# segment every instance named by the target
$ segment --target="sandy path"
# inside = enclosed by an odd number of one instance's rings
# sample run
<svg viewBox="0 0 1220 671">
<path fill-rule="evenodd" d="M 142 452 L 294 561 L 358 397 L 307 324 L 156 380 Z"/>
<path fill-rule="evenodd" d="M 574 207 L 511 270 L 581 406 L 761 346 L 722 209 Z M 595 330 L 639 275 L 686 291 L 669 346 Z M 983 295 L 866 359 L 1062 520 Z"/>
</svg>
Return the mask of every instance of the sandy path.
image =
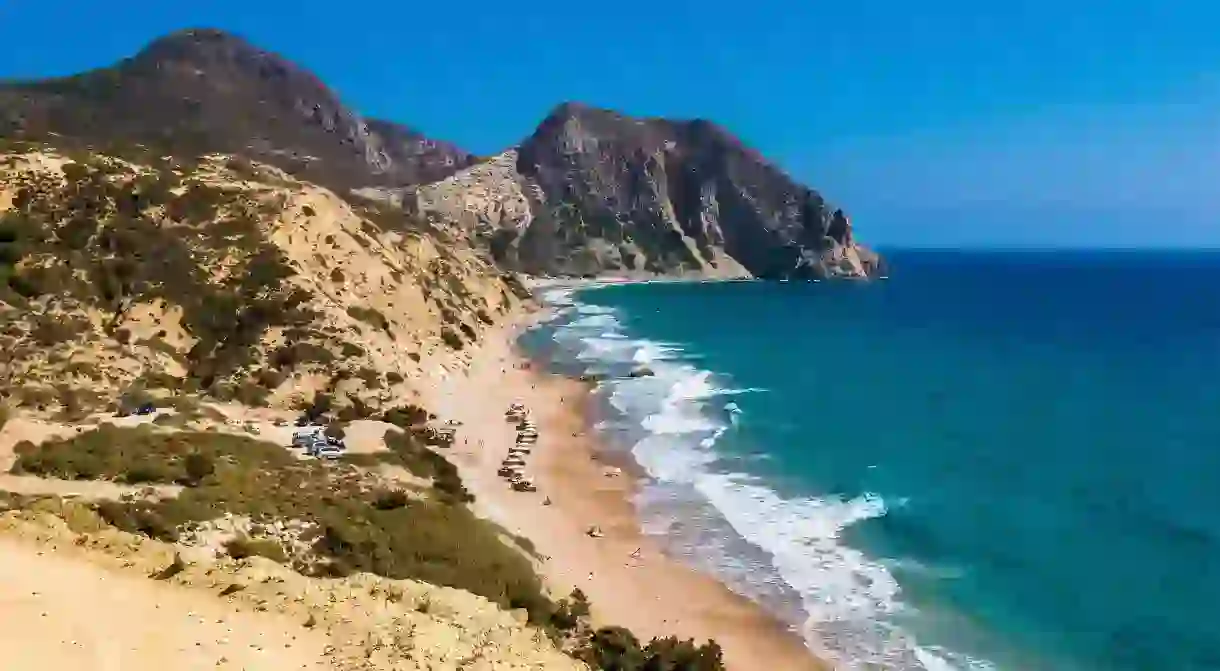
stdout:
<svg viewBox="0 0 1220 671">
<path fill-rule="evenodd" d="M 237 611 L 214 596 L 197 593 L 130 573 L 111 571 L 78 558 L 59 554 L 10 538 L 0 538 L 0 637 L 0 668 L 10 671 L 43 671 L 49 669 L 89 669 L 95 671 L 198 671 L 217 669 L 278 670 L 331 668 L 323 658 L 326 636 L 305 630 L 295 620 L 266 613 Z"/>
<path fill-rule="evenodd" d="M 713 637 L 724 649 L 726 662 L 732 671 L 825 669 L 829 666 L 815 659 L 798 636 L 788 631 L 756 605 L 735 594 L 714 579 L 664 557 L 654 540 L 641 535 L 630 498 L 633 487 L 630 477 L 605 478 L 605 467 L 594 461 L 581 407 L 588 394 L 579 382 L 516 369 L 507 333 L 488 333 L 467 374 L 452 374 L 430 391 L 430 406 L 442 417 L 464 422 L 451 453 L 477 498 L 476 508 L 513 532 L 528 537 L 545 558 L 541 570 L 554 590 L 565 594 L 576 585 L 588 594 L 600 623 L 626 625 L 642 638 L 671 635 L 702 641 Z M 540 437 L 526 468 L 539 485 L 538 493 L 514 493 L 495 473 L 514 438 L 514 428 L 502 416 L 508 405 L 517 399 L 527 404 L 538 422 Z M 596 523 L 606 536 L 594 539 L 585 532 Z M 629 556 L 640 547 L 640 559 Z M 554 505 L 542 505 L 548 495 Z"/>
<path fill-rule="evenodd" d="M 140 486 L 124 485 L 106 481 L 85 481 L 0 474 L 0 491 L 31 495 L 53 495 L 67 497 L 78 497 L 86 499 L 118 499 L 127 494 L 136 495 L 151 489 L 158 497 L 167 498 L 175 496 L 181 492 L 182 487 L 170 485 Z"/>
</svg>

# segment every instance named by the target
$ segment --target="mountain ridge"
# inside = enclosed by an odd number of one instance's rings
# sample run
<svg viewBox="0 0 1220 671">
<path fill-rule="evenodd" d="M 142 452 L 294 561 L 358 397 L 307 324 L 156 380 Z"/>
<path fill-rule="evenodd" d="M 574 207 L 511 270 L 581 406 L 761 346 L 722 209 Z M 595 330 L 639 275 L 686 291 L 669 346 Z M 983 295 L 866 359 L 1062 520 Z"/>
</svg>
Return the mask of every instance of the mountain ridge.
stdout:
<svg viewBox="0 0 1220 671">
<path fill-rule="evenodd" d="M 439 179 L 473 162 L 473 155 L 449 143 L 433 140 L 408 127 L 390 121 L 366 119 L 352 110 L 319 77 L 277 54 L 262 49 L 235 35 L 214 29 L 186 29 L 156 39 L 135 54 L 113 65 L 66 77 L 0 83 L 0 134 L 32 139 L 80 139 L 96 146 L 116 142 L 138 142 L 177 153 L 238 152 L 287 170 L 301 178 L 333 186 L 403 185 Z"/>
<path fill-rule="evenodd" d="M 541 275 L 641 274 L 781 278 L 866 277 L 881 272 L 881 257 L 856 243 L 848 216 L 720 125 L 705 119 L 642 118 L 569 100 L 558 105 L 517 145 L 494 157 L 480 159 L 450 143 L 428 137 L 403 124 L 360 116 L 312 72 L 223 30 L 196 28 L 179 31 L 154 40 L 136 54 L 113 65 L 58 79 L 0 83 L 0 138 L 45 140 L 97 149 L 136 143 L 155 153 L 194 156 L 206 153 L 241 154 L 342 194 L 353 190 L 397 203 L 445 228 L 473 230 L 475 239 L 505 269 Z"/>
</svg>

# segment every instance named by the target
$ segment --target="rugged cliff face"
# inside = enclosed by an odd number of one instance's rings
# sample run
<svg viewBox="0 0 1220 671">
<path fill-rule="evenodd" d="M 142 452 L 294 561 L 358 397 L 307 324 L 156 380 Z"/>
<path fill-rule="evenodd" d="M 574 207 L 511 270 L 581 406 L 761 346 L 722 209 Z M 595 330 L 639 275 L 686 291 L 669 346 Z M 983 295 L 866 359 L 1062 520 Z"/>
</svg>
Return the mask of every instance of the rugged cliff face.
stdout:
<svg viewBox="0 0 1220 671">
<path fill-rule="evenodd" d="M 212 152 L 244 155 L 340 193 L 353 190 L 387 200 L 452 231 L 472 231 L 502 267 L 534 274 L 652 274 L 776 278 L 863 277 L 879 271 L 879 257 L 855 243 L 847 215 L 711 122 L 630 117 L 573 103 L 561 104 L 516 148 L 484 162 L 448 143 L 430 139 L 403 125 L 360 117 L 311 72 L 221 30 L 186 30 L 156 40 L 136 55 L 113 66 L 60 79 L 0 84 L 0 139 L 48 140 L 55 146 L 131 156 L 144 163 L 166 155 L 189 159 Z"/>
<path fill-rule="evenodd" d="M 440 179 L 473 162 L 474 157 L 450 144 L 428 139 L 416 131 L 394 123 L 365 119 L 345 106 L 333 92 L 313 74 L 275 54 L 260 49 L 237 37 L 218 30 L 185 30 L 156 40 L 136 55 L 113 66 L 59 79 L 7 83 L 0 87 L 0 136 L 55 140 L 57 146 L 73 140 L 98 148 L 138 143 L 169 153 L 192 156 L 208 152 L 242 153 L 287 170 L 305 179 L 336 187 L 415 184 Z"/>
<path fill-rule="evenodd" d="M 799 184 L 719 126 L 703 120 L 638 119 L 576 104 L 559 106 L 519 148 L 433 184 L 417 188 L 405 205 L 477 227 L 487 236 L 497 260 L 511 267 L 537 274 L 652 273 L 785 278 L 864 277 L 878 270 L 879 257 L 855 243 L 848 216 L 809 188 Z"/>
</svg>

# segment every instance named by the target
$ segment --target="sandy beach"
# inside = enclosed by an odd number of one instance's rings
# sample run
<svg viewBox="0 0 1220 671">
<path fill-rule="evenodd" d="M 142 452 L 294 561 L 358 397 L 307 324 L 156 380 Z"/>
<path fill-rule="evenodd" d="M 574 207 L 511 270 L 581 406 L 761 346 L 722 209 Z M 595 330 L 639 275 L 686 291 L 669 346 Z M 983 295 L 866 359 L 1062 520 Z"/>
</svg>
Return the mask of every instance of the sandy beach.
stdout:
<svg viewBox="0 0 1220 671">
<path fill-rule="evenodd" d="M 469 489 L 477 496 L 476 509 L 513 533 L 530 539 L 541 557 L 540 569 L 552 590 L 561 596 L 577 586 L 592 600 L 595 623 L 625 625 L 645 641 L 651 637 L 673 635 L 698 641 L 714 639 L 722 646 L 727 666 L 734 671 L 828 669 L 830 665 L 815 658 L 798 635 L 788 630 L 759 606 L 734 593 L 718 581 L 664 556 L 658 543 L 641 533 L 631 500 L 636 483 L 629 475 L 606 476 L 611 467 L 596 460 L 596 443 L 587 426 L 588 389 L 581 382 L 520 367 L 526 360 L 513 349 L 513 342 L 523 325 L 523 321 L 486 334 L 466 371 L 449 373 L 429 394 L 429 405 L 443 418 L 461 422 L 455 445 L 447 454 L 459 467 Z M 495 473 L 515 438 L 515 426 L 504 418 L 505 409 L 513 402 L 525 403 L 537 423 L 539 438 L 524 470 L 538 486 L 538 492 L 515 492 Z M 594 539 L 587 532 L 595 524 L 603 535 Z"/>
</svg>

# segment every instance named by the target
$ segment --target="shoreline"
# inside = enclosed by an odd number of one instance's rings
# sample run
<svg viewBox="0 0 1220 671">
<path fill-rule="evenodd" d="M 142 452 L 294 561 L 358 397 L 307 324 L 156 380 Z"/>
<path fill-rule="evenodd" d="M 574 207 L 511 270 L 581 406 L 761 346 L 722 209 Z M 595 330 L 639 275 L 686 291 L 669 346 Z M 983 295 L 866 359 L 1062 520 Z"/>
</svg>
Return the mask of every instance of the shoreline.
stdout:
<svg viewBox="0 0 1220 671">
<path fill-rule="evenodd" d="M 454 445 L 445 453 L 459 468 L 468 489 L 476 495 L 475 510 L 516 535 L 529 539 L 538 557 L 537 570 L 555 597 L 565 596 L 576 586 L 591 599 L 594 624 L 627 626 L 645 643 L 651 638 L 670 636 L 702 642 L 712 638 L 723 648 L 726 667 L 734 671 L 810 670 L 827 671 L 832 665 L 816 657 L 802 638 L 759 605 L 733 592 L 717 579 L 664 554 L 662 542 L 643 534 L 633 501 L 638 485 L 638 465 L 604 459 L 590 423 L 590 390 L 585 382 L 538 370 L 514 343 L 525 327 L 545 317 L 544 309 L 528 309 L 486 334 L 464 370 L 452 372 L 425 393 L 439 416 L 461 422 Z M 527 405 L 539 427 L 539 442 L 528 459 L 526 472 L 538 485 L 538 492 L 515 492 L 495 473 L 515 438 L 515 428 L 503 418 L 505 409 L 515 401 Z M 596 525 L 604 535 L 594 539 L 586 531 Z M 606 476 L 614 468 L 622 469 L 620 476 Z"/>
</svg>

